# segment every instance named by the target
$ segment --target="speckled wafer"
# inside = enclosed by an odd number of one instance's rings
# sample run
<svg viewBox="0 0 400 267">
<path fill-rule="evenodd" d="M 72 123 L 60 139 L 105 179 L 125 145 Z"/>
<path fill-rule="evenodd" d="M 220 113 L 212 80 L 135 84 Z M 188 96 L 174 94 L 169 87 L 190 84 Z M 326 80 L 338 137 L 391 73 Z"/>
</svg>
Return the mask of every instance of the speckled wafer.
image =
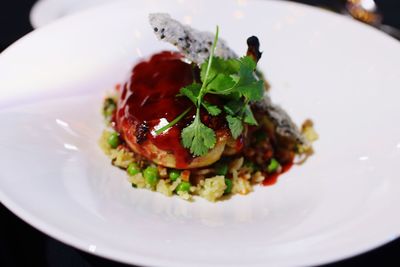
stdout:
<svg viewBox="0 0 400 267">
<path fill-rule="evenodd" d="M 307 144 L 308 142 L 304 137 L 297 126 L 292 120 L 286 111 L 281 108 L 281 107 L 277 105 L 272 103 L 268 93 L 266 91 L 264 94 L 263 100 L 253 103 L 260 109 L 265 111 L 267 115 L 276 126 L 276 132 L 280 135 L 288 137 L 294 139 L 301 144 Z"/>
<path fill-rule="evenodd" d="M 208 59 L 210 52 L 211 46 L 215 36 L 213 33 L 199 31 L 172 19 L 170 15 L 165 13 L 154 13 L 149 15 L 149 21 L 157 38 L 164 41 L 168 42 L 177 47 L 180 52 L 184 54 L 186 58 L 195 63 L 201 64 Z M 217 56 L 225 59 L 238 57 L 226 44 L 224 40 L 220 39 L 219 38 L 215 52 L 215 56 Z"/>
</svg>

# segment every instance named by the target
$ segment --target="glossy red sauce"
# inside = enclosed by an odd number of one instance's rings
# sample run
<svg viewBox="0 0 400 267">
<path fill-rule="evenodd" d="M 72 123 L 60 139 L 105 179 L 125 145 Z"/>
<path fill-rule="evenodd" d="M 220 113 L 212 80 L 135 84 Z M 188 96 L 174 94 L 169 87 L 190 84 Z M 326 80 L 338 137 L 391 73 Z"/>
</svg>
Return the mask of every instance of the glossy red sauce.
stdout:
<svg viewBox="0 0 400 267">
<path fill-rule="evenodd" d="M 187 108 L 192 104 L 184 98 L 176 97 L 181 88 L 193 82 L 192 68 L 189 64 L 185 63 L 181 60 L 182 56 L 178 53 L 166 52 L 162 52 L 151 57 L 150 61 L 145 61 L 138 64 L 134 67 L 130 80 L 125 86 L 122 100 L 125 104 L 122 111 L 127 116 L 131 116 L 140 121 L 156 121 L 163 118 L 171 121 L 183 112 Z"/>
<path fill-rule="evenodd" d="M 277 181 L 279 176 L 286 172 L 293 166 L 293 161 L 282 166 L 282 170 L 280 173 L 276 173 L 265 175 L 265 178 L 262 184 L 265 186 L 268 186 L 276 184 Z"/>
<path fill-rule="evenodd" d="M 152 56 L 149 60 L 138 63 L 133 69 L 129 80 L 122 89 L 120 103 L 119 103 L 117 116 L 120 120 L 119 130 L 129 131 L 129 127 L 134 125 L 146 125 L 148 130 L 145 135 L 144 142 L 150 141 L 160 149 L 167 151 L 174 154 L 177 161 L 177 167 L 186 167 L 192 158 L 190 154 L 182 145 L 180 141 L 180 133 L 185 124 L 194 113 L 194 109 L 190 112 L 186 118 L 164 133 L 157 135 L 153 132 L 158 126 L 170 122 L 178 116 L 188 108 L 193 106 L 189 100 L 183 97 L 176 97 L 182 87 L 189 85 L 193 82 L 192 66 L 184 62 L 183 63 L 181 54 L 172 52 L 162 52 Z"/>
<path fill-rule="evenodd" d="M 176 97 L 182 87 L 189 85 L 194 81 L 194 72 L 192 66 L 182 61 L 183 56 L 178 53 L 165 51 L 154 55 L 147 61 L 143 61 L 139 63 L 133 68 L 130 79 L 123 87 L 117 113 L 117 120 L 119 131 L 125 131 L 125 139 L 132 135 L 127 128 L 135 128 L 141 125 L 146 126 L 147 130 L 144 142 L 150 142 L 160 149 L 167 151 L 175 155 L 177 168 L 186 168 L 193 158 L 189 151 L 182 146 L 181 141 L 181 131 L 185 127 L 192 121 L 195 113 L 195 108 L 191 101 L 185 97 Z M 188 114 L 177 124 L 162 134 L 156 135 L 154 131 L 160 128 L 173 120 L 185 111 L 188 107 L 192 108 Z M 222 120 L 217 117 L 209 118 L 203 110 L 202 113 L 202 121 L 211 128 L 216 129 L 221 126 Z M 137 142 L 142 146 L 146 143 Z"/>
<path fill-rule="evenodd" d="M 136 140 L 135 148 L 142 155 L 151 160 L 157 155 L 151 155 L 149 151 L 143 147 L 150 142 L 158 148 L 174 155 L 176 160 L 176 167 L 183 169 L 187 167 L 193 159 L 193 157 L 188 150 L 183 147 L 181 143 L 181 131 L 185 127 L 192 121 L 195 113 L 195 108 L 192 102 L 185 97 L 178 97 L 176 96 L 181 88 L 190 84 L 195 80 L 193 69 L 191 65 L 182 61 L 182 55 L 174 52 L 162 52 L 152 56 L 149 60 L 138 63 L 133 69 L 130 77 L 127 83 L 121 86 L 119 84 L 116 89 L 120 92 L 120 97 L 116 114 L 116 130 L 120 132 L 126 140 Z M 227 131 L 226 119 L 222 116 L 216 117 L 209 115 L 206 111 L 202 110 L 201 115 L 202 122 L 215 130 L 222 130 Z M 160 128 L 173 120 L 188 108 L 192 108 L 188 114 L 178 123 L 163 133 L 158 135 L 154 131 Z M 266 176 L 263 185 L 271 185 L 276 183 L 278 176 L 290 169 L 292 163 L 282 166 L 282 173 Z M 235 145 L 236 151 L 242 150 L 245 144 L 244 136 L 240 136 L 236 141 Z M 141 127 L 145 127 L 143 141 L 137 141 L 137 129 Z M 219 98 L 213 98 L 213 96 L 207 96 L 206 100 L 217 105 L 221 105 Z"/>
</svg>

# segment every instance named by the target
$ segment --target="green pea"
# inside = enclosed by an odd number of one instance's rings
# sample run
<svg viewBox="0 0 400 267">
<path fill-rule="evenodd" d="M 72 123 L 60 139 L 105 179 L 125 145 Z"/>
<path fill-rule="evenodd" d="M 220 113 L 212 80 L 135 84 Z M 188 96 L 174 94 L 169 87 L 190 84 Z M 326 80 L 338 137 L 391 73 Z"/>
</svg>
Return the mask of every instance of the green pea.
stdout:
<svg viewBox="0 0 400 267">
<path fill-rule="evenodd" d="M 156 167 L 153 167 L 149 166 L 144 170 L 143 175 L 147 184 L 148 184 L 151 186 L 155 186 L 157 183 L 159 179 L 159 175 L 158 171 Z"/>
<path fill-rule="evenodd" d="M 176 191 L 178 192 L 180 191 L 189 192 L 191 184 L 188 182 L 184 181 L 182 182 L 177 186 Z"/>
<path fill-rule="evenodd" d="M 107 141 L 111 148 L 117 148 L 120 143 L 119 134 L 115 132 L 113 133 L 109 136 Z"/>
<path fill-rule="evenodd" d="M 226 175 L 228 171 L 228 165 L 225 163 L 220 162 L 218 163 L 217 163 L 215 167 L 215 171 L 217 175 Z"/>
<path fill-rule="evenodd" d="M 225 177 L 226 190 L 225 188 L 224 194 L 230 194 L 232 190 L 233 184 L 231 180 L 226 178 Z"/>
<path fill-rule="evenodd" d="M 280 166 L 279 162 L 276 159 L 272 158 L 267 168 L 267 170 L 269 173 L 273 173 L 273 172 L 277 171 L 277 170 Z"/>
<path fill-rule="evenodd" d="M 176 181 L 180 176 L 181 172 L 178 170 L 170 170 L 169 175 L 170 180 L 172 181 Z"/>
<path fill-rule="evenodd" d="M 130 163 L 128 166 L 127 171 L 129 175 L 133 176 L 139 173 L 140 173 L 141 170 L 140 169 L 137 164 L 138 163 Z"/>
</svg>

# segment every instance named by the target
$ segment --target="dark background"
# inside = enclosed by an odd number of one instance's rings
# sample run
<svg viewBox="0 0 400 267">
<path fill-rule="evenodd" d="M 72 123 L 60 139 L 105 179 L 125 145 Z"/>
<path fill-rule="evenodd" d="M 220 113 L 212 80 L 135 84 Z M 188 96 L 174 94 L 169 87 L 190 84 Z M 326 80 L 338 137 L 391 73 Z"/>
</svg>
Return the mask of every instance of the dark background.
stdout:
<svg viewBox="0 0 400 267">
<path fill-rule="evenodd" d="M 63 244 L 40 232 L 21 220 L 0 204 L 0 266 L 4 267 L 13 266 L 91 266 L 127 266 L 91 255 Z M 22 36 L 33 30 L 29 21 L 29 13 L 32 6 L 36 1 L 34 0 L 0 0 L 0 52 Z M 327 265 L 327 267 L 358 266 L 400 266 L 400 238 L 388 244 L 364 254 L 339 262 Z M 377 0 L 376 2 L 380 10 L 384 16 L 383 23 L 393 26 L 400 29 L 400 1 L 396 0 Z M 326 7 L 342 14 L 344 1 L 312 0 L 303 0 L 298 2 Z"/>
</svg>

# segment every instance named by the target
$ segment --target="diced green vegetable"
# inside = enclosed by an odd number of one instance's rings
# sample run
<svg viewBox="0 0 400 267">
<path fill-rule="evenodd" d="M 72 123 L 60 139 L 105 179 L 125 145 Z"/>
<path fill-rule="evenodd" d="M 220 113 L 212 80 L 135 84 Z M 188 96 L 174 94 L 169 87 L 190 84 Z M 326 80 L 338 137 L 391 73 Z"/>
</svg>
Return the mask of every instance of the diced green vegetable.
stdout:
<svg viewBox="0 0 400 267">
<path fill-rule="evenodd" d="M 222 162 L 218 162 L 215 166 L 215 171 L 217 175 L 226 175 L 228 171 L 228 165 L 226 163 Z"/>
<path fill-rule="evenodd" d="M 170 180 L 172 181 L 176 181 L 180 176 L 181 172 L 178 170 L 170 170 L 169 175 Z"/>
<path fill-rule="evenodd" d="M 129 175 L 133 176 L 139 173 L 140 173 L 141 170 L 140 169 L 136 163 L 130 163 L 128 166 L 127 171 Z"/>
<path fill-rule="evenodd" d="M 276 159 L 272 158 L 267 168 L 267 171 L 270 173 L 276 172 L 280 166 L 279 162 Z"/>
<path fill-rule="evenodd" d="M 232 180 L 231 180 L 227 178 L 225 178 L 226 190 L 225 188 L 224 194 L 230 194 L 232 190 L 233 185 Z"/>
<path fill-rule="evenodd" d="M 152 187 L 156 185 L 159 179 L 159 175 L 158 171 L 156 167 L 153 167 L 149 166 L 144 170 L 143 175 L 145 179 L 145 182 L 151 186 L 153 186 Z"/>
<path fill-rule="evenodd" d="M 119 134 L 115 132 L 114 132 L 109 136 L 107 141 L 111 148 L 117 148 L 120 143 Z"/>
<path fill-rule="evenodd" d="M 115 100 L 111 98 L 106 98 L 103 105 L 103 114 L 106 118 L 111 116 L 115 110 L 116 109 L 116 105 Z"/>
<path fill-rule="evenodd" d="M 250 160 L 245 160 L 244 165 L 245 167 L 250 169 L 251 172 L 257 171 L 261 168 L 259 166 L 252 161 Z"/>
<path fill-rule="evenodd" d="M 188 182 L 184 181 L 182 182 L 177 186 L 176 191 L 178 192 L 180 191 L 189 192 L 191 184 Z"/>
</svg>

